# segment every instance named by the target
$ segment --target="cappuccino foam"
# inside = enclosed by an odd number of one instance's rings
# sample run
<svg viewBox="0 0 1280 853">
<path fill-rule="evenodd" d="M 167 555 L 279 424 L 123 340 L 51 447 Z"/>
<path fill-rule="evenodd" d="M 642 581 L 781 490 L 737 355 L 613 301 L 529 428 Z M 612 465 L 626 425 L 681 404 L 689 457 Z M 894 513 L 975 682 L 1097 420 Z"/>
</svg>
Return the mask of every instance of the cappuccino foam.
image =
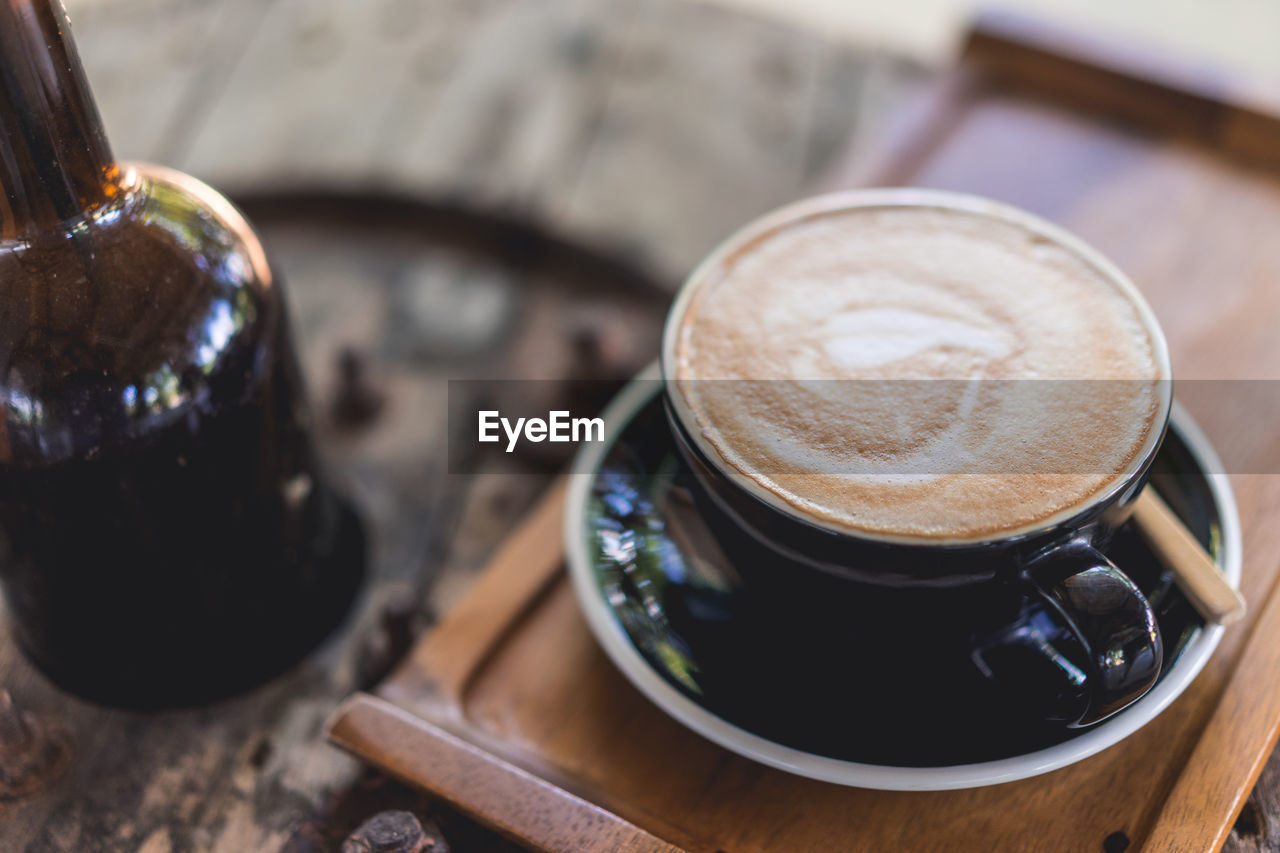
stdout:
<svg viewBox="0 0 1280 853">
<path fill-rule="evenodd" d="M 905 539 L 972 540 L 1016 532 L 1080 508 L 1129 472 L 1158 423 L 1162 407 L 1158 342 L 1126 290 L 1079 253 L 1030 228 L 982 212 L 921 206 L 867 206 L 824 212 L 756 235 L 703 275 L 678 322 L 673 350 L 675 385 L 704 443 L 754 492 L 801 515 L 838 528 Z"/>
</svg>

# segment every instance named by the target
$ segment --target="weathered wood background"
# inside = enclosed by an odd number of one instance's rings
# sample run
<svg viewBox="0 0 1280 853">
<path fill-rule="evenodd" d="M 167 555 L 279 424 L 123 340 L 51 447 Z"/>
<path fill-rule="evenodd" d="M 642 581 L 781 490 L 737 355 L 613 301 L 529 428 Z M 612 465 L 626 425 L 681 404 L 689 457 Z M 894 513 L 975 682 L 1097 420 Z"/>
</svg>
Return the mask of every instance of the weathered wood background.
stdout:
<svg viewBox="0 0 1280 853">
<path fill-rule="evenodd" d="M 752 216 L 803 193 L 834 160 L 856 152 L 927 73 L 878 51 L 683 0 L 67 0 L 80 48 L 118 156 L 167 162 L 241 196 L 302 187 L 388 192 L 512 214 L 626 260 L 657 281 L 672 284 L 721 237 Z M 25 709 L 70 722 L 77 736 L 70 774 L 44 795 L 0 806 L 0 851 L 332 850 L 356 824 L 383 808 L 405 808 L 437 819 L 455 850 L 501 850 L 508 845 L 396 784 L 368 773 L 322 740 L 319 727 L 339 699 L 384 674 L 394 656 L 454 598 L 544 483 L 544 473 L 468 478 L 445 471 L 447 378 L 458 375 L 555 376 L 571 368 L 575 335 L 583 325 L 605 328 L 607 357 L 622 367 L 651 357 L 651 343 L 626 322 L 633 306 L 610 281 L 589 295 L 590 264 L 489 264 L 481 250 L 432 243 L 371 221 L 341 225 L 270 218 L 265 236 L 287 278 L 313 395 L 323 412 L 338 393 L 337 352 L 356 352 L 385 400 L 380 414 L 363 428 L 324 426 L 326 445 L 373 529 L 372 581 L 345 629 L 295 673 L 249 695 L 197 711 L 145 716 L 97 709 L 52 692 L 0 638 L 0 682 Z M 1280 765 L 1272 761 L 1240 820 L 1231 850 L 1276 849 L 1280 838 Z"/>
<path fill-rule="evenodd" d="M 868 131 L 922 72 L 880 53 L 829 44 L 824 38 L 680 0 L 427 0 L 68 0 L 77 40 L 118 157 L 174 164 L 238 196 L 301 187 L 381 191 L 506 212 L 625 258 L 670 285 L 719 239 L 746 219 L 798 194 L 829 161 Z M 588 263 L 488 264 L 481 249 L 438 244 L 379 222 L 334 222 L 266 219 L 266 239 L 286 277 L 313 396 L 323 412 L 336 395 L 338 351 L 358 352 L 386 401 L 379 416 L 361 430 L 325 426 L 326 446 L 373 530 L 372 580 L 346 629 L 295 673 L 244 697 L 196 711 L 146 716 L 96 709 L 54 692 L 0 639 L 0 683 L 27 710 L 71 722 L 77 738 L 70 775 L 44 795 L 0 806 L 0 851 L 332 850 L 355 825 L 379 810 L 402 807 L 434 816 L 457 851 L 506 849 L 507 844 L 365 770 L 323 740 L 320 725 L 341 698 L 380 677 L 396 653 L 457 595 L 544 483 L 546 472 L 471 478 L 446 474 L 446 379 L 457 375 L 557 376 L 569 370 L 577 326 L 606 326 L 606 356 L 624 367 L 653 357 L 653 341 L 636 340 L 617 281 L 592 281 Z M 650 324 L 664 297 L 648 299 Z"/>
<path fill-rule="evenodd" d="M 675 278 L 745 218 L 795 196 L 832 154 L 858 139 L 920 73 L 883 53 L 833 44 L 816 35 L 696 3 L 657 0 L 69 0 L 73 26 L 117 155 L 175 165 L 230 191 L 311 181 L 460 198 L 527 211 L 560 231 L 644 256 Z"/>
</svg>

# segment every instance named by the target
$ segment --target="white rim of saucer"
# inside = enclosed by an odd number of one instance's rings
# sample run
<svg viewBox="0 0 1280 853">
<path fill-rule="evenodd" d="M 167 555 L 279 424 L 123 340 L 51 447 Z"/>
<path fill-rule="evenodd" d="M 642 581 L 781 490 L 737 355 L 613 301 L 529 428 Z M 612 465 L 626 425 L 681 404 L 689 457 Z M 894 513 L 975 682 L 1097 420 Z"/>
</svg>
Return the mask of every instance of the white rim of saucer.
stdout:
<svg viewBox="0 0 1280 853">
<path fill-rule="evenodd" d="M 593 634 L 613 663 L 636 688 L 667 714 L 700 735 L 746 758 L 801 776 L 838 784 L 873 789 L 915 791 L 959 789 L 992 785 L 1032 777 L 1078 762 L 1125 739 L 1166 709 L 1200 673 L 1222 637 L 1223 625 L 1206 625 L 1158 684 L 1121 714 L 1064 743 L 1025 754 L 986 762 L 934 767 L 907 767 L 867 764 L 828 757 L 781 745 L 729 723 L 678 691 L 653 669 L 632 643 L 603 599 L 590 564 L 586 520 L 591 487 L 605 456 L 632 419 L 661 388 L 661 372 L 656 361 L 639 374 L 604 410 L 604 441 L 585 444 L 576 457 L 567 494 L 564 532 L 570 576 L 581 608 Z M 1240 523 L 1231 486 L 1219 460 L 1208 439 L 1187 412 L 1174 401 L 1171 420 L 1204 473 L 1218 510 L 1222 539 L 1224 576 L 1233 587 L 1239 587 L 1242 561 Z"/>
</svg>

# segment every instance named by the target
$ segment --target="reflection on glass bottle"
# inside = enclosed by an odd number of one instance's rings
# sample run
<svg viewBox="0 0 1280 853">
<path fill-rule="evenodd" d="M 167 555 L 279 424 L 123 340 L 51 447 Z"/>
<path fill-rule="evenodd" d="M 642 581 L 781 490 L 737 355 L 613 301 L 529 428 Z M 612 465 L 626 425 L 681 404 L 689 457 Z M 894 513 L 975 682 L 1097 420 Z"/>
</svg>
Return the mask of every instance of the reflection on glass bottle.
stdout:
<svg viewBox="0 0 1280 853">
<path fill-rule="evenodd" d="M 119 165 L 112 158 L 58 5 L 47 0 L 9 0 L 0 6 L 0 342 L 0 573 L 14 636 L 33 662 L 60 686 L 98 701 L 141 708 L 200 702 L 249 687 L 294 664 L 342 619 L 359 581 L 364 549 L 357 522 L 327 486 L 315 452 L 281 290 L 250 227 L 224 197 L 187 175 L 156 167 Z"/>
</svg>

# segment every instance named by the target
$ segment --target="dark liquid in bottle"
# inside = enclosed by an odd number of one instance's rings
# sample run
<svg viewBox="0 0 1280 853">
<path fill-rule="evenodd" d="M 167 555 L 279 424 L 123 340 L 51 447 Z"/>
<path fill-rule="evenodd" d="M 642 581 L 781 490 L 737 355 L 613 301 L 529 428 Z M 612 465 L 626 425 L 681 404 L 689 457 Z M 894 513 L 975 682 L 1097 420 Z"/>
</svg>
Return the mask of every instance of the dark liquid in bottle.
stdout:
<svg viewBox="0 0 1280 853">
<path fill-rule="evenodd" d="M 0 572 L 16 638 L 28 655 L 52 680 L 78 694 L 109 704 L 150 707 L 190 704 L 235 692 L 281 671 L 311 649 L 341 618 L 360 578 L 362 550 L 358 525 L 329 490 L 310 437 L 308 415 L 282 297 L 255 237 L 232 207 L 208 188 L 176 172 L 140 167 L 123 169 L 115 198 L 51 241 L 41 236 L 0 249 Z"/>
<path fill-rule="evenodd" d="M 362 553 L 358 525 L 323 480 L 306 427 L 299 378 L 282 314 L 259 340 L 240 343 L 222 354 L 228 384 L 250 377 L 241 394 L 209 393 L 163 427 L 43 466 L 0 465 L 0 566 L 18 640 L 35 664 L 54 681 L 79 694 L 109 704 L 146 707 L 196 703 L 238 691 L 280 672 L 313 648 L 344 614 L 358 583 Z M 64 387 L 84 413 L 108 411 L 122 395 L 134 396 L 88 372 L 67 377 Z"/>
<path fill-rule="evenodd" d="M 61 686 L 95 700 L 138 708 L 189 704 L 232 693 L 266 679 L 299 659 L 341 619 L 361 577 L 363 549 L 358 523 L 328 489 L 312 442 L 281 289 L 250 226 L 222 196 L 189 176 L 155 167 L 121 167 L 111 154 L 59 7 L 53 0 L 0 2 L 0 576 L 14 635 L 31 660 Z"/>
</svg>

